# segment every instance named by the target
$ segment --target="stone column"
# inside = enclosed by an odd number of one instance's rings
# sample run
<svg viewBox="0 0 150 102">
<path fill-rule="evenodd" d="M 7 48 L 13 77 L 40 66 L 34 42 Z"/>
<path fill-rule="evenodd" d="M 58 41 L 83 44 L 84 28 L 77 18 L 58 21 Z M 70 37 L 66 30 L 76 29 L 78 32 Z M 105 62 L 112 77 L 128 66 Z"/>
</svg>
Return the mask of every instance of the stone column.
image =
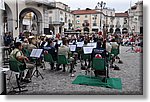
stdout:
<svg viewBox="0 0 150 102">
<path fill-rule="evenodd" d="M 64 34 L 64 26 L 62 26 L 61 30 L 61 34 Z"/>
<path fill-rule="evenodd" d="M 56 34 L 60 33 L 59 29 L 59 25 L 56 25 L 55 27 L 54 25 L 55 33 Z"/>
</svg>

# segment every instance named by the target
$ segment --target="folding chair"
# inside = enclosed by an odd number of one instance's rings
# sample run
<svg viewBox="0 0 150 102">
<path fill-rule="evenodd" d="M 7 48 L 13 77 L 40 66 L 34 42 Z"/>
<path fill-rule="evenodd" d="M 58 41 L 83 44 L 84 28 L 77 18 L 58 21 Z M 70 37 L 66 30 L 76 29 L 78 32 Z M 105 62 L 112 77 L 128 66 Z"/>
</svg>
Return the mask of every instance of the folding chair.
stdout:
<svg viewBox="0 0 150 102">
<path fill-rule="evenodd" d="M 49 54 L 44 54 L 44 62 L 49 62 L 49 64 L 54 63 L 55 62 L 52 57 L 52 55 L 48 53 Z M 45 65 L 44 66 L 45 68 Z"/>
<path fill-rule="evenodd" d="M 91 61 L 91 54 L 83 54 L 82 52 L 81 57 L 81 58 L 83 61 L 81 61 L 81 69 L 84 70 L 85 70 L 85 74 L 87 75 L 89 71 L 89 69 L 91 65 L 90 66 L 91 62 L 90 59 Z M 84 60 L 85 62 L 85 66 L 86 66 L 88 67 L 84 67 L 83 63 Z M 89 61 L 87 66 L 87 59 Z M 82 67 L 83 67 L 83 68 L 82 69 Z"/>
<path fill-rule="evenodd" d="M 16 79 L 17 85 L 19 87 L 16 87 L 20 90 L 18 91 L 21 92 L 28 91 L 26 90 L 21 90 L 22 87 L 24 87 L 20 85 L 21 81 L 21 76 L 20 75 L 26 70 L 26 66 L 22 63 L 18 61 L 14 58 L 11 57 L 9 61 L 10 70 L 13 72 L 15 72 Z"/>
<path fill-rule="evenodd" d="M 107 69 L 106 63 L 104 58 L 93 58 L 92 63 L 92 68 L 95 70 L 104 71 L 105 73 L 103 81 L 106 82 L 107 82 L 107 79 L 105 78 L 109 78 L 108 71 L 108 67 Z"/>
<path fill-rule="evenodd" d="M 111 53 L 112 54 L 113 54 L 115 58 L 119 53 L 119 48 L 117 49 L 112 48 Z"/>
<path fill-rule="evenodd" d="M 91 58 L 91 54 L 82 54 L 81 56 L 82 60 L 86 61 L 85 62 L 85 66 L 87 66 L 86 60 L 90 60 Z"/>
<path fill-rule="evenodd" d="M 58 64 L 71 65 L 70 72 L 71 73 L 72 73 L 73 67 L 72 61 L 71 63 L 68 59 L 67 59 L 65 55 L 58 55 L 57 64 Z M 68 68 L 69 70 L 69 67 Z"/>
</svg>

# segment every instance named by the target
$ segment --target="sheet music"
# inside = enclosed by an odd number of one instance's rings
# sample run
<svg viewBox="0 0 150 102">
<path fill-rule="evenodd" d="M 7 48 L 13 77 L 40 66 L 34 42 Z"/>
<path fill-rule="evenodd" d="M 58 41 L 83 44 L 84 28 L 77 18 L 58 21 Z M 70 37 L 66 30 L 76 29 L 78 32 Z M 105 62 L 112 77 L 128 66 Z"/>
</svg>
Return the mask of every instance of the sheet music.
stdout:
<svg viewBox="0 0 150 102">
<path fill-rule="evenodd" d="M 93 50 L 93 47 L 83 47 L 84 54 L 91 54 Z"/>
<path fill-rule="evenodd" d="M 70 51 L 76 51 L 76 45 L 69 45 Z"/>
<path fill-rule="evenodd" d="M 41 56 L 43 49 L 33 49 L 30 55 L 30 57 L 40 58 L 39 57 Z"/>
<path fill-rule="evenodd" d="M 97 47 L 97 43 L 88 43 L 87 46 L 92 46 L 90 47 L 96 48 Z"/>
<path fill-rule="evenodd" d="M 69 46 L 70 45 L 74 43 L 69 42 Z"/>
<path fill-rule="evenodd" d="M 85 42 L 77 42 L 77 47 L 83 47 L 84 43 Z"/>
</svg>

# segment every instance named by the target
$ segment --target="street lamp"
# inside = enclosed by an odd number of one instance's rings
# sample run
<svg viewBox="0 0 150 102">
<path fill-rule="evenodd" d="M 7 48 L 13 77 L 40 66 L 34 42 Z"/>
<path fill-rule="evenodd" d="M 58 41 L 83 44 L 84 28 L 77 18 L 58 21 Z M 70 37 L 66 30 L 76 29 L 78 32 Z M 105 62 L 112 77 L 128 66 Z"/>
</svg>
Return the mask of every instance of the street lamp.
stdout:
<svg viewBox="0 0 150 102">
<path fill-rule="evenodd" d="M 101 24 L 102 20 L 102 13 L 101 15 L 103 8 L 104 10 L 104 8 L 106 4 L 105 2 L 101 1 L 102 2 L 98 2 L 96 7 L 94 8 L 96 9 L 100 9 L 100 30 L 101 32 L 101 28 L 102 22 Z"/>
</svg>

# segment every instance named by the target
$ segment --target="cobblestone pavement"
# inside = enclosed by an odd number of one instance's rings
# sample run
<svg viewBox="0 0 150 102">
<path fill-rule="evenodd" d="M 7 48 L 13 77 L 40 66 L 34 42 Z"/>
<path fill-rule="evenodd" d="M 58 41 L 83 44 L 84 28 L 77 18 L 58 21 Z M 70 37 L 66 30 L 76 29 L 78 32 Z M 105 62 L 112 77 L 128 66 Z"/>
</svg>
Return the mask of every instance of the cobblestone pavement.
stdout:
<svg viewBox="0 0 150 102">
<path fill-rule="evenodd" d="M 84 71 L 81 71 L 79 62 L 76 67 L 75 77 L 70 77 L 70 76 L 69 72 L 55 71 L 50 70 L 50 67 L 48 63 L 46 63 L 46 70 L 39 68 L 39 70 L 43 76 L 45 78 L 43 79 L 39 76 L 38 78 L 33 76 L 32 81 L 29 85 L 28 83 L 26 88 L 29 91 L 25 92 L 19 94 L 29 94 L 27 95 L 34 94 L 34 95 L 41 94 L 45 94 L 49 95 L 53 94 L 62 95 L 81 95 L 81 94 L 85 95 L 90 94 L 107 95 L 111 95 L 130 94 L 143 94 L 143 78 L 142 57 L 142 53 L 137 53 L 127 52 L 125 51 L 131 47 L 121 47 L 121 53 L 119 56 L 123 62 L 123 64 L 118 64 L 116 60 L 115 64 L 119 66 L 120 70 L 116 70 L 110 69 L 109 72 L 109 76 L 112 77 L 117 78 L 121 78 L 122 84 L 122 90 L 112 89 L 101 87 L 89 86 L 83 85 L 79 85 L 71 84 L 74 79 L 79 75 L 84 74 Z M 15 84 L 14 79 L 16 78 L 12 78 L 11 84 L 7 82 L 8 91 L 10 90 L 10 86 Z M 7 73 L 10 74 L 10 72 Z M 8 74 L 7 78 L 9 76 Z"/>
</svg>

